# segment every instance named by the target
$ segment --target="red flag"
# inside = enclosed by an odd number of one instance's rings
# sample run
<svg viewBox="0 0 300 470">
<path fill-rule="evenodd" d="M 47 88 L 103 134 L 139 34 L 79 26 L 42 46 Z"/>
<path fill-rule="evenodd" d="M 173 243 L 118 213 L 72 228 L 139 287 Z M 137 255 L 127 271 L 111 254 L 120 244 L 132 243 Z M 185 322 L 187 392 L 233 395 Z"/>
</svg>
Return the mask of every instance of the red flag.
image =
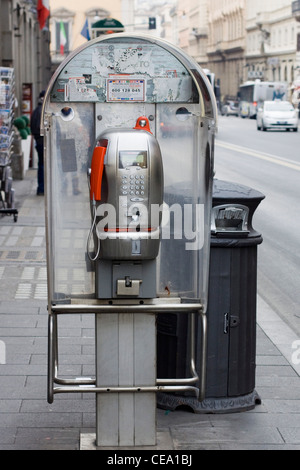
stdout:
<svg viewBox="0 0 300 470">
<path fill-rule="evenodd" d="M 49 1 L 50 0 L 38 0 L 37 8 L 39 25 L 40 25 L 40 29 L 42 30 L 45 26 L 46 21 L 50 14 Z"/>
</svg>

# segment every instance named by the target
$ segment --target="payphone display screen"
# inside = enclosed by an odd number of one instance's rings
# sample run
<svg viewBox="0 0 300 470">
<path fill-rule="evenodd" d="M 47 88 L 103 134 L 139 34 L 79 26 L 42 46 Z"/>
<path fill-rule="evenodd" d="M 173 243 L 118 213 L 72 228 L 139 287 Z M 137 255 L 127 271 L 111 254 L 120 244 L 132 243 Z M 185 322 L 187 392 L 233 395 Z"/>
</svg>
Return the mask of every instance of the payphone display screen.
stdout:
<svg viewBox="0 0 300 470">
<path fill-rule="evenodd" d="M 147 168 L 147 151 L 120 151 L 119 154 L 119 168 L 121 169 L 125 169 L 125 168 L 134 166 L 142 168 Z"/>
</svg>

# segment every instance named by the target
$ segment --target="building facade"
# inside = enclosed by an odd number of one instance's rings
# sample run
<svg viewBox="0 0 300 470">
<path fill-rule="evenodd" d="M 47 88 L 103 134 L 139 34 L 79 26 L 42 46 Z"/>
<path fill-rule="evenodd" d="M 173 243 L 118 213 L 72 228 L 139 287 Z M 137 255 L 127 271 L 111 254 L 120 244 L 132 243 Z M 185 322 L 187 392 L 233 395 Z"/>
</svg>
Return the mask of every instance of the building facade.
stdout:
<svg viewBox="0 0 300 470">
<path fill-rule="evenodd" d="M 246 45 L 245 28 L 245 0 L 211 0 L 207 2 L 208 8 L 208 45 L 207 49 L 208 63 L 208 68 L 212 70 L 216 74 L 216 78 L 220 80 L 221 88 L 221 96 L 235 97 L 239 86 L 243 81 L 244 76 L 245 54 Z"/>
<path fill-rule="evenodd" d="M 173 41 L 195 58 L 202 67 L 210 69 L 215 75 L 220 84 L 222 98 L 237 96 L 239 85 L 248 80 L 275 80 L 286 81 L 291 88 L 300 70 L 300 1 L 279 0 L 178 0 L 172 11 L 173 25 Z"/>
<path fill-rule="evenodd" d="M 175 5 L 177 0 L 164 0 L 166 1 L 154 0 L 151 2 L 144 0 L 136 0 L 134 10 L 134 23 L 133 27 L 126 27 L 126 32 L 133 32 L 137 34 L 145 34 L 163 38 L 173 43 L 175 43 L 172 33 L 172 23 L 171 12 Z M 150 20 L 151 22 L 151 30 L 150 27 Z"/>
<path fill-rule="evenodd" d="M 245 81 L 257 79 L 286 81 L 291 87 L 299 75 L 300 67 L 300 0 L 150 0 L 112 0 L 108 3 L 103 0 L 87 0 L 83 3 L 76 0 L 50 0 L 50 16 L 44 29 L 40 30 L 37 15 L 37 0 L 0 0 L 1 15 L 0 20 L 1 45 L 0 52 L 0 65 L 15 67 L 17 105 L 22 102 L 23 84 L 31 84 L 34 105 L 40 90 L 46 88 L 50 78 L 55 69 L 69 53 L 86 42 L 89 36 L 83 26 L 87 25 L 90 36 L 92 24 L 104 18 L 114 18 L 122 23 L 126 32 L 158 36 L 176 44 L 191 56 L 204 68 L 211 69 L 220 83 L 222 97 L 236 96 L 240 84 Z M 149 17 L 155 18 L 156 28 L 149 30 Z M 16 114 L 22 114 L 22 109 L 17 107 Z"/>
<path fill-rule="evenodd" d="M 122 3 L 122 0 L 112 0 L 108 3 L 105 1 L 86 0 L 82 2 L 78 0 L 50 0 L 50 22 L 51 44 L 52 72 L 54 72 L 55 68 L 62 62 L 69 53 L 83 44 L 90 38 L 92 38 L 92 25 L 101 20 L 108 18 L 114 18 L 122 23 L 126 23 L 132 20 L 132 13 L 133 9 L 131 9 L 132 0 L 127 0 Z"/>
<path fill-rule="evenodd" d="M 263 2 L 259 0 L 248 0 L 246 3 L 246 40 L 247 44 L 245 57 L 246 63 L 247 79 L 259 78 L 264 80 L 279 81 L 285 81 L 291 85 L 295 79 L 296 71 L 297 33 L 297 23 L 295 18 L 292 13 L 292 5 L 290 0 L 267 0 Z"/>
<path fill-rule="evenodd" d="M 182 49 L 196 60 L 198 64 L 205 68 L 206 68 L 208 59 L 207 55 L 208 37 L 208 0 L 178 0 L 176 5 L 172 11 L 173 25 L 173 37 L 176 42 Z"/>
<path fill-rule="evenodd" d="M 51 41 L 52 73 L 69 53 L 86 42 L 89 38 L 92 39 L 98 36 L 99 31 L 95 27 L 96 23 L 105 19 L 114 19 L 122 25 L 125 32 L 130 33 L 151 35 L 161 37 L 173 43 L 170 12 L 177 0 L 152 0 L 151 2 L 142 0 L 112 0 L 108 3 L 103 0 L 96 2 L 93 0 L 87 0 L 83 3 L 78 0 L 50 0 L 50 6 L 51 14 L 50 21 Z M 149 19 L 154 19 L 154 28 L 149 28 Z M 61 42 L 63 40 L 63 49 Z"/>
<path fill-rule="evenodd" d="M 239 85 L 243 80 L 245 61 L 245 50 L 246 46 L 245 29 L 245 0 L 178 0 L 172 16 L 174 23 L 174 30 L 177 31 L 178 39 L 178 45 L 190 55 L 204 68 L 211 70 L 216 75 L 216 81 L 221 84 L 221 96 L 236 96 Z"/>
<path fill-rule="evenodd" d="M 48 28 L 40 29 L 37 13 L 37 0 L 0 0 L 0 9 L 1 13 L 0 18 L 0 65 L 4 67 L 11 67 L 14 69 L 15 83 L 15 116 L 21 116 L 24 112 L 25 101 L 28 110 L 29 102 L 32 109 L 36 105 L 38 96 L 41 90 L 46 88 L 51 76 L 51 64 L 49 51 L 50 37 Z M 24 92 L 29 99 L 24 100 Z"/>
</svg>

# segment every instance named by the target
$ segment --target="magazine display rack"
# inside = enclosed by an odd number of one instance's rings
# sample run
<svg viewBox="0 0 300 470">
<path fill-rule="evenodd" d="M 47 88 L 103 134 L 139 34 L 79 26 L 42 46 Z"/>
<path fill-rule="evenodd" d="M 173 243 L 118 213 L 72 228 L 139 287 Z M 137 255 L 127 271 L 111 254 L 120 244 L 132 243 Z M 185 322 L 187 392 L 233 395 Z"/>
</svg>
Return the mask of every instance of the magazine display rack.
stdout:
<svg viewBox="0 0 300 470">
<path fill-rule="evenodd" d="M 14 98 L 15 100 L 14 71 L 12 68 L 4 67 L 0 67 L 0 214 L 9 215 L 13 216 L 16 223 L 18 216 L 18 212 L 15 208 L 14 197 L 14 190 L 12 187 L 12 172 L 11 165 L 12 145 L 14 134 L 13 126 L 14 116 Z"/>
</svg>

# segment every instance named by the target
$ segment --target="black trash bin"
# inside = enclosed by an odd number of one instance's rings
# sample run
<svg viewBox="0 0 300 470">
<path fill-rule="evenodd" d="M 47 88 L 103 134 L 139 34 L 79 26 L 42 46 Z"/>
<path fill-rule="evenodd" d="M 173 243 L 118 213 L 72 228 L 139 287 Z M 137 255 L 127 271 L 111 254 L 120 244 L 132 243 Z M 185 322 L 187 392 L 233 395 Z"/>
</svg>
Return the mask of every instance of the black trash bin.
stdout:
<svg viewBox="0 0 300 470">
<path fill-rule="evenodd" d="M 262 236 L 252 228 L 252 219 L 256 209 L 265 196 L 252 188 L 224 181 L 214 180 L 209 284 L 209 291 L 207 317 L 208 327 L 206 384 L 205 400 L 199 403 L 195 396 L 159 393 L 157 397 L 159 407 L 173 410 L 179 407 L 190 407 L 195 413 L 216 413 L 237 412 L 252 409 L 261 402 L 260 398 L 255 389 L 256 343 L 257 254 L 257 246 L 262 243 Z M 157 370 L 158 378 L 181 378 L 189 374 L 188 341 L 188 316 L 178 314 L 158 315 L 157 326 Z M 201 326 L 196 328 L 197 340 L 197 351 L 200 352 Z M 196 367 L 199 377 L 201 372 L 199 354 L 196 354 Z"/>
</svg>

